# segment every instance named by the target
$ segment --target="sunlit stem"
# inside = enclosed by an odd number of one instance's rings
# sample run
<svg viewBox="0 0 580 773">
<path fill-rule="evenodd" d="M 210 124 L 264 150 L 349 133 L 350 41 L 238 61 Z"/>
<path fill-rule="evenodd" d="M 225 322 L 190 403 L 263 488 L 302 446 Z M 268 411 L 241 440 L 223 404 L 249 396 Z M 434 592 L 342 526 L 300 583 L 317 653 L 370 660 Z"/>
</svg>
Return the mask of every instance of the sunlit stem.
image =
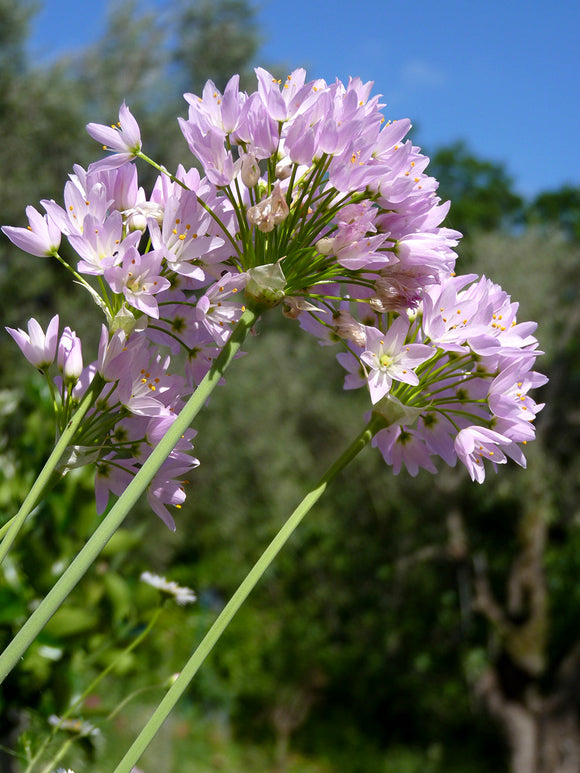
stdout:
<svg viewBox="0 0 580 773">
<path fill-rule="evenodd" d="M 123 522 L 131 509 L 145 490 L 167 457 L 204 405 L 238 351 L 259 314 L 247 307 L 229 339 L 214 362 L 211 368 L 181 411 L 163 438 L 152 452 L 120 498 L 70 565 L 0 656 L 0 684 L 4 680 L 39 633 L 75 587 L 113 535 Z"/>
<path fill-rule="evenodd" d="M 374 414 L 365 428 L 325 473 L 318 483 L 303 499 L 262 554 L 222 611 L 189 660 L 135 741 L 113 773 L 130 773 L 153 738 L 233 618 L 281 549 L 306 515 L 322 495 L 331 481 L 353 460 L 379 430 L 387 425 L 385 418 L 378 414 Z"/>
</svg>

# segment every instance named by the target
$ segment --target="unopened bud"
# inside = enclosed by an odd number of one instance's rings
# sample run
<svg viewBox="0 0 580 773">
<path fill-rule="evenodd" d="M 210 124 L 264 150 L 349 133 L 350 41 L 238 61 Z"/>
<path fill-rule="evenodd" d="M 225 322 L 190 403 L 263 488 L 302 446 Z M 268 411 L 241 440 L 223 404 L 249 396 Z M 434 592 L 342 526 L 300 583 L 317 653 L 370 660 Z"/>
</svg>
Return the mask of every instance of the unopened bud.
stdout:
<svg viewBox="0 0 580 773">
<path fill-rule="evenodd" d="M 144 231 L 147 227 L 147 218 L 154 218 L 158 224 L 162 227 L 164 216 L 164 210 L 162 206 L 153 202 L 144 202 L 136 206 L 123 211 L 126 226 L 129 231 L 139 230 Z"/>
<path fill-rule="evenodd" d="M 290 158 L 286 157 L 276 165 L 275 174 L 276 178 L 280 180 L 285 180 L 289 178 L 291 174 L 292 170 L 292 163 Z"/>
<path fill-rule="evenodd" d="M 78 337 L 69 327 L 65 327 L 58 346 L 57 359 L 57 364 L 66 382 L 73 382 L 77 381 L 81 374 L 83 369 L 83 364 L 81 340 Z"/>
<path fill-rule="evenodd" d="M 333 251 L 335 242 L 334 238 L 327 237 L 323 237 L 316 242 L 315 246 L 319 253 L 325 256 L 331 255 Z"/>
<path fill-rule="evenodd" d="M 259 181 L 261 174 L 257 159 L 253 154 L 249 153 L 243 157 L 241 167 L 241 178 L 243 183 L 249 188 L 253 188 Z"/>
</svg>

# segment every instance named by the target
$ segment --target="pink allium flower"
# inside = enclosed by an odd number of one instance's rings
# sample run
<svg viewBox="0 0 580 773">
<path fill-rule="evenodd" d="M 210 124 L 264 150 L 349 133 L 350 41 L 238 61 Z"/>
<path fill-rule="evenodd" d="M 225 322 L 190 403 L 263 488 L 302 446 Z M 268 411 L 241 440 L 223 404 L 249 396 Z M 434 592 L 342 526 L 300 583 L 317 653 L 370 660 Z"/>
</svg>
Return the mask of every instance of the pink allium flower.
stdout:
<svg viewBox="0 0 580 773">
<path fill-rule="evenodd" d="M 51 256 L 58 252 L 61 240 L 61 231 L 49 215 L 41 215 L 33 206 L 26 206 L 26 212 L 30 225 L 26 228 L 5 226 L 1 229 L 14 244 L 29 254 L 41 257 Z"/>
<path fill-rule="evenodd" d="M 490 461 L 493 465 L 505 463 L 507 459 L 500 446 L 508 445 L 512 442 L 506 437 L 492 430 L 482 427 L 471 426 L 461 430 L 456 437 L 454 445 L 459 458 L 467 468 L 472 480 L 482 483 L 485 477 L 484 460 Z"/>
<path fill-rule="evenodd" d="M 372 404 L 376 403 L 390 391 L 393 379 L 416 386 L 420 380 L 413 369 L 433 356 L 434 351 L 431 347 L 421 344 L 405 343 L 409 327 L 408 320 L 400 315 L 391 325 L 386 333 L 376 328 L 367 328 L 366 350 L 361 354 L 361 359 L 370 369 L 368 381 Z"/>
<path fill-rule="evenodd" d="M 212 285 L 198 301 L 196 308 L 196 314 L 198 319 L 206 328 L 217 343 L 223 345 L 227 340 L 231 331 L 230 325 L 241 317 L 244 307 L 239 294 L 248 281 L 248 274 L 233 274 L 228 271 L 219 281 Z"/>
<path fill-rule="evenodd" d="M 105 187 L 97 182 L 94 175 L 90 175 L 81 167 L 75 166 L 76 173 L 70 176 L 70 180 L 64 185 L 64 208 L 52 200 L 44 199 L 40 202 L 65 236 L 70 236 L 75 234 L 82 235 L 84 226 L 85 216 L 92 215 L 98 223 L 104 223 L 110 204 Z"/>
<path fill-rule="evenodd" d="M 396 425 L 379 431 L 372 440 L 372 445 L 379 448 L 387 464 L 392 465 L 394 474 L 398 474 L 404 465 L 413 478 L 418 474 L 420 467 L 436 474 L 437 470 L 419 433 L 415 431 Z"/>
<path fill-rule="evenodd" d="M 287 77 L 286 81 L 282 86 L 280 81 L 272 76 L 269 72 L 258 66 L 255 70 L 258 80 L 258 92 L 269 115 L 276 121 L 285 121 L 294 116 L 303 105 L 304 101 L 312 92 L 312 87 L 310 83 L 305 84 L 306 71 L 302 68 L 296 69 Z"/>
<path fill-rule="evenodd" d="M 117 330 L 110 338 L 107 327 L 103 323 L 102 328 L 98 351 L 97 370 L 104 380 L 110 382 L 117 381 L 130 367 L 132 359 L 131 354 L 126 345 L 127 339 L 125 332 L 121 329 Z"/>
<path fill-rule="evenodd" d="M 114 211 L 105 221 L 101 222 L 92 215 L 86 215 L 83 222 L 83 235 L 69 235 L 68 240 L 81 259 L 77 265 L 78 272 L 91 275 L 103 275 L 106 269 L 119 264 L 128 250 L 137 246 L 142 233 L 135 231 L 123 239 L 123 218 L 120 212 Z"/>
<path fill-rule="evenodd" d="M 159 309 L 154 295 L 170 287 L 170 281 L 160 275 L 163 250 L 153 250 L 142 256 L 134 246 L 127 250 L 121 266 L 113 266 L 105 270 L 105 277 L 115 293 L 122 293 L 129 304 L 135 308 L 156 319 L 159 317 Z"/>
<path fill-rule="evenodd" d="M 169 409 L 167 407 L 179 392 L 184 382 L 182 377 L 168 374 L 167 370 L 170 364 L 169 356 L 163 357 L 143 341 L 141 346 L 134 352 L 130 371 L 122 375 L 116 391 L 119 400 L 131 413 L 148 417 L 166 415 Z"/>
<path fill-rule="evenodd" d="M 138 469 L 133 459 L 119 459 L 115 458 L 115 454 L 110 454 L 97 464 L 97 468 L 95 480 L 95 490 L 97 511 L 99 515 L 103 513 L 107 506 L 110 492 L 119 497 L 124 492 L 136 473 Z"/>
<path fill-rule="evenodd" d="M 154 511 L 173 532 L 176 528 L 175 521 L 168 509 L 167 504 L 180 509 L 186 498 L 184 487 L 185 481 L 177 479 L 190 470 L 198 466 L 199 462 L 196 458 L 183 454 L 176 458 L 172 453 L 164 463 L 157 474 L 151 482 L 147 489 L 147 495 L 150 506 Z"/>
<path fill-rule="evenodd" d="M 437 181 L 427 174 L 428 160 L 407 136 L 409 120 L 384 121 L 378 96 L 371 96 L 372 83 L 306 81 L 304 70 L 296 70 L 282 83 L 259 67 L 255 92 L 240 92 L 238 75 L 230 79 L 223 94 L 208 80 L 201 96 L 186 95 L 190 111 L 180 127 L 203 172 L 179 166 L 175 174 L 161 173 L 148 195 L 139 185 L 136 165 L 126 163 L 142 155 L 139 126 L 123 102 L 117 128 L 89 123 L 87 131 L 113 154 L 86 169 L 76 166 L 64 189 L 64 206 L 44 200 L 45 217 L 29 207 L 30 229 L 4 229 L 13 242 L 35 254 L 55 254 L 63 233 L 80 257 L 78 271 L 97 277 L 103 296 L 85 281 L 110 324 L 102 329 L 97 360 L 83 370 L 80 339 L 67 327 L 58 346 L 62 404 L 83 394 L 97 373 L 107 382 L 91 411 L 85 445 L 79 440 L 79 463 L 100 458 L 96 489 L 99 512 L 105 508 L 110 493 L 119 494 L 147 458 L 219 354 L 247 305 L 256 311 L 277 306 L 323 344 L 343 347 L 337 358 L 346 371 L 345 389 L 368 385 L 375 416 L 381 415 L 387 425 L 372 441 L 396 473 L 404 467 L 414 476 L 421 468 L 434 472 L 436 456 L 453 466 L 460 457 L 474 480 L 484 480 L 484 458 L 502 464 L 509 457 L 524 466 L 524 444 L 534 437 L 533 420 L 540 409 L 529 393 L 544 380 L 531 369 L 539 352 L 534 323 L 516 321 L 518 306 L 500 287 L 484 278 L 454 276 L 458 232 L 441 226 L 450 206 L 437 198 Z M 198 462 L 191 455 L 193 432 L 186 431 L 148 488 L 150 505 L 171 529 L 175 528 L 171 510 L 185 500 L 183 476 Z M 42 370 L 54 360 L 59 318 L 53 318 L 45 335 L 33 319 L 28 332 L 8 330 L 30 361 Z M 185 378 L 169 374 L 170 358 L 157 347 L 165 346 L 185 362 Z"/>
<path fill-rule="evenodd" d="M 64 378 L 65 382 L 74 382 L 78 380 L 83 370 L 82 344 L 80 339 L 72 329 L 67 326 L 64 330 L 58 345 L 57 362 L 58 367 Z"/>
<path fill-rule="evenodd" d="M 41 371 L 46 370 L 53 362 L 55 358 L 58 334 L 59 316 L 55 315 L 49 323 L 45 334 L 36 319 L 32 318 L 28 323 L 28 335 L 22 329 L 5 328 L 15 341 L 28 361 Z"/>
<path fill-rule="evenodd" d="M 109 126 L 93 123 L 89 123 L 86 128 L 92 138 L 103 144 L 105 150 L 111 150 L 114 154 L 91 165 L 92 170 L 114 169 L 121 166 L 134 158 L 142 149 L 140 130 L 137 122 L 124 101 L 119 112 L 119 122 L 117 126 Z"/>
<path fill-rule="evenodd" d="M 213 82 L 209 79 L 203 89 L 202 98 L 190 93 L 183 94 L 190 107 L 189 115 L 192 122 L 198 121 L 203 125 L 212 125 L 225 133 L 231 133 L 238 127 L 243 104 L 247 98 L 247 94 L 239 92 L 239 75 L 236 74 L 230 78 L 222 95 Z"/>
<path fill-rule="evenodd" d="M 218 262 L 222 259 L 215 251 L 224 244 L 224 238 L 208 234 L 211 219 L 205 209 L 200 205 L 196 194 L 191 191 L 181 190 L 168 196 L 165 202 L 162 224 L 150 219 L 148 223 L 153 249 L 164 250 L 164 257 L 172 271 L 200 282 L 207 278 L 203 266 Z"/>
</svg>

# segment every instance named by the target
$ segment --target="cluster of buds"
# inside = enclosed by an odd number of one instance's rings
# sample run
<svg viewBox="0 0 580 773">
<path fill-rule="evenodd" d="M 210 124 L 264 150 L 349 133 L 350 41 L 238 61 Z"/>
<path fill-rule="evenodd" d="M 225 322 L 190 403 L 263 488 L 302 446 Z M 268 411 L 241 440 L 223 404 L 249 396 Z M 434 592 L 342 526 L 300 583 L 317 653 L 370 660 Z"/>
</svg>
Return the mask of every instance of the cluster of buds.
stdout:
<svg viewBox="0 0 580 773">
<path fill-rule="evenodd" d="M 104 384 L 78 442 L 97 458 L 97 504 L 103 511 L 111 493 L 120 494 L 209 369 L 248 305 L 257 314 L 276 306 L 323 342 L 341 346 L 338 359 L 348 372 L 344 388 L 367 387 L 373 411 L 383 413 L 386 425 L 373 440 L 397 473 L 403 464 L 415 475 L 420 466 L 434 472 L 436 456 L 453 465 L 459 457 L 475 480 L 484 480 L 483 460 L 525 462 L 521 446 L 534 436 L 532 420 L 539 409 L 528 393 L 545 380 L 532 369 L 538 352 L 533 323 L 516 323 L 517 304 L 488 279 L 454 275 L 458 233 L 441 225 L 450 207 L 436 196 L 437 182 L 424 172 L 429 161 L 406 136 L 411 126 L 407 118 L 385 123 L 378 96 L 371 96 L 372 83 L 306 81 L 304 70 L 295 70 L 283 84 L 258 67 L 256 92 L 240 92 L 238 76 L 232 77 L 222 94 L 210 80 L 200 96 L 186 94 L 188 117 L 179 121 L 184 136 L 203 173 L 181 165 L 173 176 L 159 166 L 159 176 L 149 193 L 139 186 L 135 159 L 150 161 L 142 152 L 139 126 L 124 104 L 116 127 L 88 124 L 88 132 L 110 152 L 86 170 L 76 166 L 64 190 L 64 206 L 43 200 L 44 215 L 28 207 L 29 229 L 5 227 L 4 232 L 15 244 L 34 255 L 57 256 L 63 236 L 80 258 L 72 270 L 106 314 L 97 361 L 83 369 L 79 338 L 67 328 L 58 345 L 61 406 L 75 406 L 98 373 Z M 185 498 L 182 477 L 198 462 L 191 455 L 193 429 L 169 457 L 147 491 L 152 507 L 172 529 L 175 524 L 167 506 L 179 506 Z M 33 319 L 28 332 L 10 331 L 28 359 L 44 372 L 55 359 L 58 322 L 55 317 L 45 335 Z M 170 356 L 185 352 L 184 374 L 171 375 Z"/>
</svg>

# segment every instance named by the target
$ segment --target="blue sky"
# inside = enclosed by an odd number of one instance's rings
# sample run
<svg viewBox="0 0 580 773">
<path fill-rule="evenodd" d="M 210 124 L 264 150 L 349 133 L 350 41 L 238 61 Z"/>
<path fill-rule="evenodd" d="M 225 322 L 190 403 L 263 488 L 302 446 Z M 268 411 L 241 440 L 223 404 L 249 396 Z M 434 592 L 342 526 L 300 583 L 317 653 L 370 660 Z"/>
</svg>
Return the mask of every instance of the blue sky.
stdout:
<svg viewBox="0 0 580 773">
<path fill-rule="evenodd" d="M 375 93 L 383 93 L 387 118 L 410 117 L 417 129 L 416 140 L 426 151 L 463 137 L 477 156 L 504 163 L 519 192 L 528 196 L 569 183 L 580 186 L 580 160 L 577 148 L 580 133 L 580 4 L 577 0 L 502 0 L 415 0 L 415 4 L 398 0 L 260 0 L 258 16 L 264 41 L 256 64 L 285 63 L 289 69 L 304 65 L 310 77 L 347 80 L 350 74 L 375 82 Z M 98 0 L 45 0 L 43 9 L 34 20 L 31 50 L 43 61 L 93 42 L 103 30 L 106 3 Z M 163 5 L 163 0 L 142 0 L 144 6 Z"/>
</svg>

